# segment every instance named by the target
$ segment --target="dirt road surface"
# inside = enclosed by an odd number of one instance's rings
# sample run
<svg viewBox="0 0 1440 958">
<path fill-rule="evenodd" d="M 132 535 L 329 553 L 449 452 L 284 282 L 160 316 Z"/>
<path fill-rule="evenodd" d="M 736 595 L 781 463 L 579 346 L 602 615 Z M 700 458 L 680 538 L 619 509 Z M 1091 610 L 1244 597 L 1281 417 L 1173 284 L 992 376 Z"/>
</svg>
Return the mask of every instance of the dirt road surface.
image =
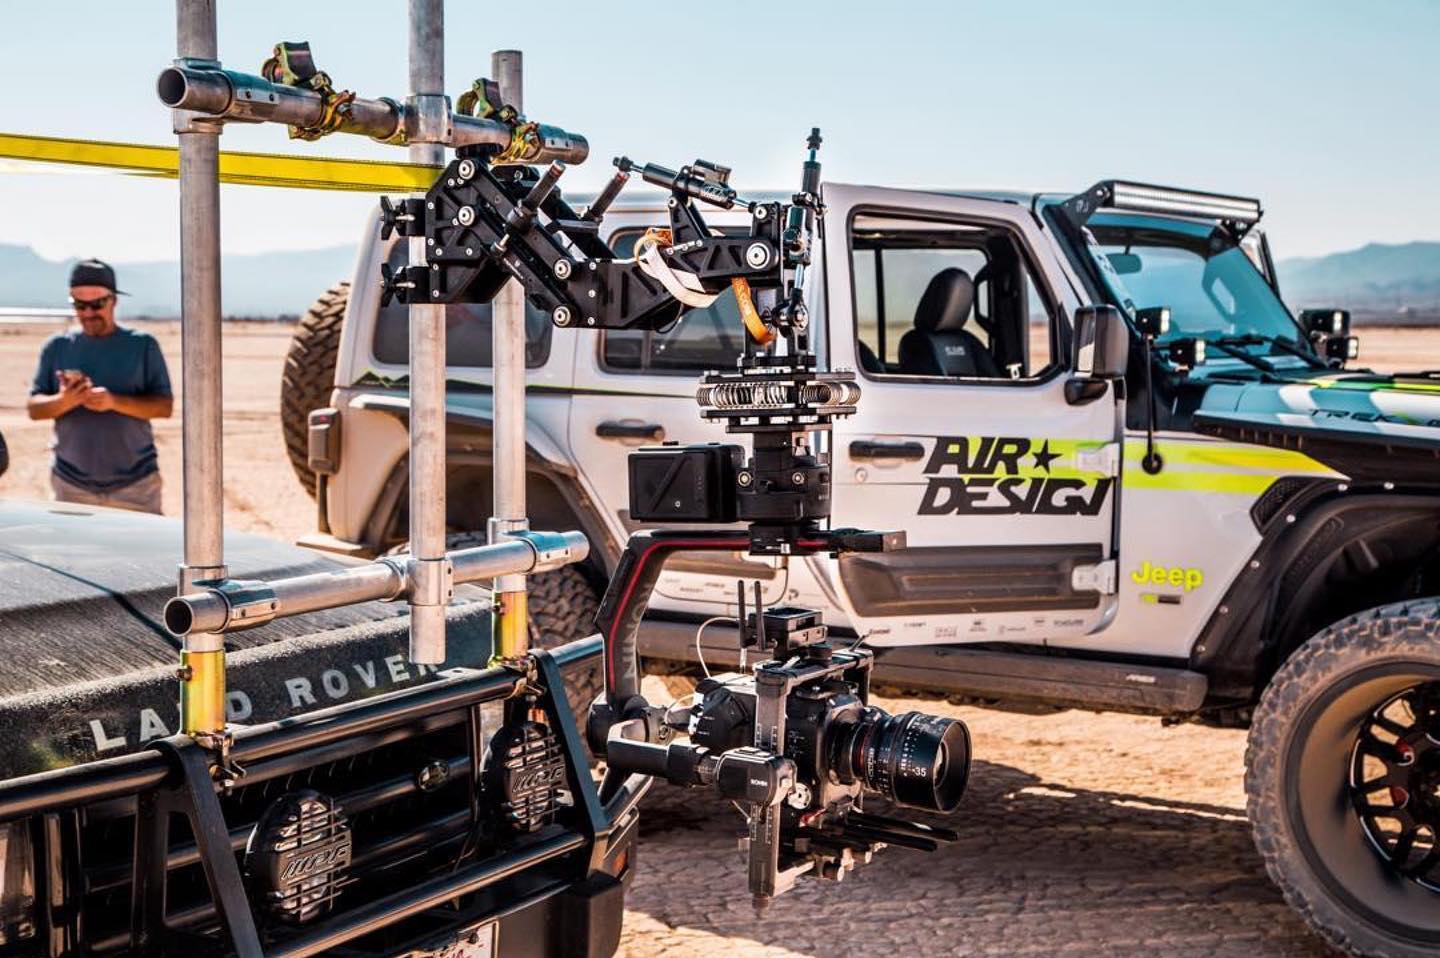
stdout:
<svg viewBox="0 0 1440 958">
<path fill-rule="evenodd" d="M 1034 718 L 921 702 L 918 707 L 964 718 L 971 727 L 977 759 L 962 810 L 947 823 L 962 839 L 934 856 L 892 848 L 838 886 L 804 881 L 757 919 L 744 892 L 744 867 L 735 842 L 741 820 L 732 809 L 692 793 L 658 785 L 651 793 L 638 874 L 630 896 L 621 954 L 634 958 L 1001 955 L 1010 956 L 1295 956 L 1327 954 L 1267 881 L 1243 815 L 1243 733 L 1188 727 L 1166 729 L 1153 719 L 1074 713 Z M 279 375 L 290 329 L 260 324 L 232 324 L 225 327 L 226 507 L 228 526 L 290 540 L 314 527 L 313 505 L 293 477 L 281 445 L 278 418 Z M 12 468 L 0 481 L 0 496 L 48 499 L 48 424 L 29 422 L 23 407 L 39 346 L 54 328 L 0 327 L 0 427 L 10 444 Z M 1361 331 L 1364 361 L 1375 368 L 1440 368 L 1440 332 L 1365 329 Z M 179 416 L 156 427 L 168 515 L 180 510 Z M 179 338 L 175 324 L 154 324 L 178 386 Z M 884 707 L 900 711 L 915 704 L 887 700 Z"/>
</svg>

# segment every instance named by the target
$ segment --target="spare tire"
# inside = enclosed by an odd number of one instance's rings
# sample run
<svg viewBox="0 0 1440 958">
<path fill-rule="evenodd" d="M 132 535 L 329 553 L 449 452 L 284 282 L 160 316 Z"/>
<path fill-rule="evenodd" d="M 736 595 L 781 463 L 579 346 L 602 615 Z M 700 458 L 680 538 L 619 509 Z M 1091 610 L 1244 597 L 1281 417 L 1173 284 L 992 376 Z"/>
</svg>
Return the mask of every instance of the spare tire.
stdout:
<svg viewBox="0 0 1440 958">
<path fill-rule="evenodd" d="M 316 494 L 316 478 L 308 463 L 308 419 L 310 412 L 328 406 L 334 383 L 339 343 L 351 285 L 343 280 L 333 286 L 313 303 L 297 325 L 283 366 L 281 396 L 281 423 L 286 450 L 298 479 L 312 497 Z"/>
</svg>

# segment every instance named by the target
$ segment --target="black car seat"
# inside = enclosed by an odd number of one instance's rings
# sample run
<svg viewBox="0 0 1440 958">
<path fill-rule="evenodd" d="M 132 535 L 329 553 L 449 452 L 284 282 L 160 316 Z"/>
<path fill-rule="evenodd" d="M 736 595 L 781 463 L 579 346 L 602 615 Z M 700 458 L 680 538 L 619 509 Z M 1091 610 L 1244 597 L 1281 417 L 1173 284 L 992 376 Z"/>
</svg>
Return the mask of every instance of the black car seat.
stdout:
<svg viewBox="0 0 1440 958">
<path fill-rule="evenodd" d="M 862 340 L 857 340 L 860 364 L 864 371 L 875 373 L 885 373 L 884 365 L 869 345 Z"/>
<path fill-rule="evenodd" d="M 904 374 L 991 378 L 1000 378 L 1001 374 L 996 362 L 980 339 L 964 328 L 971 314 L 975 296 L 974 284 L 968 272 L 952 266 L 937 273 L 929 283 L 917 306 L 912 330 L 905 333 L 899 344 L 900 371 Z"/>
</svg>

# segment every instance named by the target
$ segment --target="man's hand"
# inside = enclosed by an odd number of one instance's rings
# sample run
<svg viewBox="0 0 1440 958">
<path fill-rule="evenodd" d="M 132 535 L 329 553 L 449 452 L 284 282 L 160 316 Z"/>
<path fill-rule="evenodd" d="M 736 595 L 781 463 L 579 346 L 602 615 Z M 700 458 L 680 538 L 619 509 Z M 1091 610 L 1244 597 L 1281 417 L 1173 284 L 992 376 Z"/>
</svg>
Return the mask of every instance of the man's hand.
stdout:
<svg viewBox="0 0 1440 958">
<path fill-rule="evenodd" d="M 108 412 L 117 410 L 116 396 L 104 387 L 90 386 L 84 390 L 83 404 L 86 409 L 96 412 Z"/>
<path fill-rule="evenodd" d="M 89 378 L 82 375 L 70 375 L 63 373 L 59 376 L 60 392 L 48 395 L 42 394 L 32 395 L 27 402 L 27 409 L 32 419 L 57 419 L 86 403 L 92 388 Z"/>
</svg>

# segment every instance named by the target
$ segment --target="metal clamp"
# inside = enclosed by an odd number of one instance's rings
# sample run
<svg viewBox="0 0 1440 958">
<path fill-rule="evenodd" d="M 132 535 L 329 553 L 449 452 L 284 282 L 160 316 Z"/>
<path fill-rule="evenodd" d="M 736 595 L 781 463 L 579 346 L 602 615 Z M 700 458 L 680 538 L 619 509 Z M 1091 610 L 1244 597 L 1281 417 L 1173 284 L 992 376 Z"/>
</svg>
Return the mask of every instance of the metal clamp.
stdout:
<svg viewBox="0 0 1440 958">
<path fill-rule="evenodd" d="M 430 606 L 446 606 L 453 598 L 454 571 L 453 565 L 449 558 L 423 559 L 412 556 L 408 559 L 409 599 L 411 605 Z"/>
<path fill-rule="evenodd" d="M 261 78 L 274 84 L 305 89 L 320 95 L 322 112 L 319 120 L 312 125 L 288 125 L 290 138 L 313 141 L 338 130 L 346 120 L 350 107 L 356 96 L 353 91 L 336 91 L 328 74 L 315 68 L 308 43 L 295 43 L 281 42 L 276 45 L 272 56 L 261 65 Z M 241 100 L 243 91 L 231 76 L 236 100 Z"/>
<path fill-rule="evenodd" d="M 404 110 L 403 125 L 406 142 L 413 144 L 419 143 L 449 144 L 453 138 L 450 99 L 442 94 L 415 94 L 406 99 Z"/>
<path fill-rule="evenodd" d="M 588 541 L 584 550 L 575 549 L 575 535 L 558 532 L 522 530 L 504 533 L 505 538 L 523 541 L 530 545 L 535 553 L 535 565 L 525 574 L 530 575 L 551 571 L 584 559 L 588 554 Z"/>
<path fill-rule="evenodd" d="M 221 133 L 225 119 L 190 109 L 172 109 L 172 129 L 175 134 L 194 133 Z M 182 70 L 194 70 L 221 71 L 221 64 L 216 60 L 203 58 L 181 57 L 172 61 L 173 65 Z"/>
</svg>

